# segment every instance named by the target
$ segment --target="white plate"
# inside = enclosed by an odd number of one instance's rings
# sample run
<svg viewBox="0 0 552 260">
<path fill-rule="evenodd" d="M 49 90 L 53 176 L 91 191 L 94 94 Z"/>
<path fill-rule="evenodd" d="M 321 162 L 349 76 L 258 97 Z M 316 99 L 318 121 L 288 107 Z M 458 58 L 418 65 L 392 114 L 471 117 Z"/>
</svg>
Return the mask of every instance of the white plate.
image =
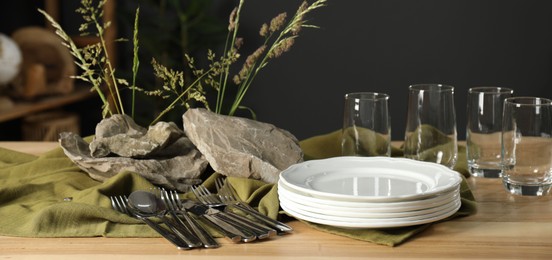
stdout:
<svg viewBox="0 0 552 260">
<path fill-rule="evenodd" d="M 399 212 L 416 210 L 439 206 L 451 202 L 459 193 L 459 186 L 458 188 L 448 192 L 436 195 L 432 197 L 409 201 L 389 202 L 352 202 L 336 200 L 315 198 L 303 195 L 292 189 L 287 188 L 285 184 L 278 182 L 278 194 L 296 202 L 330 210 L 345 210 L 359 212 Z"/>
<path fill-rule="evenodd" d="M 294 210 L 290 209 L 283 204 L 281 204 L 283 210 L 296 218 L 305 220 L 310 222 L 344 228 L 386 228 L 410 226 L 430 223 L 444 219 L 454 214 L 460 207 L 462 203 L 458 203 L 448 211 L 444 211 L 442 214 L 425 218 L 411 219 L 400 219 L 400 218 L 383 221 L 370 220 L 359 218 L 353 220 L 355 221 L 345 220 L 332 220 L 326 219 L 328 216 L 320 215 L 308 215 L 302 214 Z"/>
<path fill-rule="evenodd" d="M 279 196 L 280 203 L 293 210 L 301 210 L 311 212 L 317 214 L 321 214 L 330 216 L 360 218 L 400 218 L 425 215 L 446 210 L 453 204 L 458 201 L 458 196 L 453 196 L 448 202 L 438 206 L 413 210 L 390 212 L 379 211 L 376 207 L 376 211 L 358 211 L 352 208 L 336 209 L 325 207 L 320 207 L 307 203 L 297 202 L 287 198 L 284 194 Z"/>
<path fill-rule="evenodd" d="M 446 207 L 438 211 L 416 216 L 397 217 L 391 218 L 383 217 L 385 218 L 377 218 L 369 217 L 371 218 L 361 217 L 354 217 L 338 216 L 316 213 L 308 211 L 298 208 L 294 207 L 290 207 L 290 205 L 284 203 L 285 207 L 303 215 L 317 218 L 325 220 L 337 221 L 344 222 L 364 222 L 368 223 L 375 222 L 380 223 L 412 221 L 417 221 L 417 220 L 430 218 L 438 216 L 448 212 L 456 208 L 461 204 L 461 200 L 456 200 L 446 205 Z"/>
<path fill-rule="evenodd" d="M 439 164 L 403 158 L 381 157 L 336 157 L 327 159 L 306 161 L 289 167 L 280 174 L 280 180 L 288 187 L 317 198 L 347 201 L 386 202 L 414 200 L 431 196 L 452 190 L 458 187 L 461 181 L 460 174 Z"/>
</svg>

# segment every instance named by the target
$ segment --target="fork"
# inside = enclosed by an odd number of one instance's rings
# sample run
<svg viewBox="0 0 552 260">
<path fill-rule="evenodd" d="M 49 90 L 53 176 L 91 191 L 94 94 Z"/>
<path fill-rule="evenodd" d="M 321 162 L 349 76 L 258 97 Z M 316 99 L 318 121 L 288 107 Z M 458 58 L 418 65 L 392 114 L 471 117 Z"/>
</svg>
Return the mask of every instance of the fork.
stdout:
<svg viewBox="0 0 552 260">
<path fill-rule="evenodd" d="M 183 208 L 179 206 L 180 201 L 177 192 L 170 190 L 168 193 L 165 189 L 161 188 L 161 197 L 162 201 L 166 204 L 167 208 L 169 208 L 169 212 L 173 218 L 183 226 L 189 227 L 192 231 L 201 241 L 205 248 L 215 248 L 220 246 L 215 239 L 190 216 L 188 214 Z M 177 216 L 177 214 L 183 218 L 185 222 Z"/>
<path fill-rule="evenodd" d="M 224 211 L 229 219 L 234 222 L 238 224 L 241 228 L 249 231 L 253 233 L 257 238 L 262 239 L 267 238 L 273 236 L 277 234 L 276 230 L 268 226 L 253 221 L 248 218 L 227 210 L 224 210 L 227 205 L 221 201 L 217 194 L 212 194 L 205 186 L 201 185 L 195 185 L 192 187 L 192 191 L 199 201 L 210 207 L 220 209 Z"/>
<path fill-rule="evenodd" d="M 215 180 L 217 192 L 222 202 L 223 202 L 245 212 L 250 214 L 251 216 L 277 230 L 279 234 L 287 233 L 291 233 L 294 229 L 290 226 L 279 221 L 268 217 L 262 214 L 248 204 L 240 200 L 235 191 L 227 179 L 219 178 Z"/>
<path fill-rule="evenodd" d="M 120 212 L 139 219 L 144 222 L 173 244 L 179 249 L 190 249 L 190 246 L 179 237 L 175 234 L 164 228 L 157 223 L 152 221 L 148 218 L 134 212 L 130 208 L 127 203 L 128 199 L 127 196 L 110 196 L 112 207 L 116 210 Z"/>
</svg>

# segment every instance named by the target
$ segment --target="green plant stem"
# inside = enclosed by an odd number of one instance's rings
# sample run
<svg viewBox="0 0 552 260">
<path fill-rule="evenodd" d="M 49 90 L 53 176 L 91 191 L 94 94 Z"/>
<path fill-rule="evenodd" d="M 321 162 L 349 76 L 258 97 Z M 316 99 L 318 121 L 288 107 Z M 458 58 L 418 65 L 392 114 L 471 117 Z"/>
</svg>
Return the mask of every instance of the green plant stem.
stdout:
<svg viewBox="0 0 552 260">
<path fill-rule="evenodd" d="M 241 11 L 244 1 L 245 0 L 240 0 L 236 13 L 236 18 L 234 22 L 234 26 L 230 43 L 228 44 L 228 36 L 225 44 L 224 55 L 227 55 L 228 51 L 232 50 L 234 47 L 239 27 L 239 20 L 241 15 Z M 216 113 L 221 113 L 225 95 L 226 91 L 226 86 L 228 81 L 229 71 L 229 64 L 225 69 L 224 73 L 221 74 L 222 83 L 217 94 Z M 229 33 L 228 35 L 230 35 L 230 31 Z"/>
<path fill-rule="evenodd" d="M 306 14 L 311 11 L 320 7 L 324 6 L 326 0 L 318 0 L 306 9 L 301 12 L 294 15 L 292 19 L 280 33 L 274 42 L 264 56 L 260 63 L 260 65 L 256 66 L 257 62 L 253 66 L 255 69 L 252 75 L 248 74 L 246 79 L 240 84 L 239 88 L 233 103 L 228 114 L 232 117 L 240 106 L 240 104 L 254 79 L 257 76 L 258 72 L 268 64 L 269 57 L 275 48 L 279 46 L 285 39 L 294 39 L 298 37 L 297 35 L 293 35 L 286 38 L 285 36 L 289 34 L 294 26 L 299 23 Z M 315 26 L 304 25 L 300 25 L 303 27 L 313 27 Z M 272 35 L 267 38 L 265 44 L 268 42 Z"/>
<path fill-rule="evenodd" d="M 77 46 L 61 27 L 59 23 L 58 23 L 47 13 L 43 9 L 38 9 L 39 12 L 47 18 L 47 19 L 52 25 L 56 30 L 56 34 L 64 40 L 66 45 L 69 49 L 71 53 L 80 63 L 76 62 L 74 63 L 86 72 L 90 69 L 84 64 L 87 64 L 86 60 L 81 54 Z M 108 100 L 104 94 L 99 85 L 95 84 L 94 85 L 95 79 L 93 78 L 93 74 L 88 74 L 87 78 L 80 76 L 81 79 L 92 83 L 92 89 L 97 92 L 104 105 L 108 105 Z"/>
<path fill-rule="evenodd" d="M 219 77 L 219 82 L 224 82 L 224 83 L 220 85 L 218 90 L 217 93 L 217 100 L 215 109 L 215 113 L 216 113 L 220 114 L 222 109 L 223 99 L 224 101 L 224 95 L 226 91 L 226 84 L 229 71 L 228 67 L 226 67 L 224 71 Z M 227 50 L 227 45 L 230 37 L 230 33 L 229 33 L 226 40 L 224 52 L 226 56 Z"/>
<path fill-rule="evenodd" d="M 113 95 L 111 94 L 114 101 L 119 103 L 119 105 L 114 105 L 118 113 L 125 114 L 123 104 L 121 98 L 116 80 L 114 73 L 114 70 L 110 61 L 109 52 L 108 54 L 107 48 L 103 34 L 103 27 L 99 23 L 95 15 L 93 15 L 92 18 L 93 19 L 100 38 L 101 46 L 105 53 L 106 64 L 108 68 L 107 68 L 106 83 L 112 93 L 111 86 L 112 83 L 115 90 L 117 101 Z"/>
<path fill-rule="evenodd" d="M 150 125 L 152 125 L 159 121 L 161 118 L 163 116 L 168 112 L 175 106 L 177 102 L 181 100 L 186 93 L 194 86 L 199 83 L 201 79 L 211 73 L 212 69 L 209 69 L 209 70 L 205 72 L 195 79 L 186 89 L 186 90 L 179 94 L 170 105 L 169 105 L 152 121 Z"/>
<path fill-rule="evenodd" d="M 265 67 L 268 63 L 269 56 L 276 47 L 278 47 L 284 37 L 290 30 L 283 30 L 278 36 L 276 40 L 275 39 L 276 44 L 273 44 L 265 54 L 261 61 L 259 66 L 256 66 L 257 62 L 252 66 L 255 68 L 254 73 L 249 73 L 246 78 L 239 87 L 234 101 L 228 114 L 228 115 L 233 116 L 239 107 L 239 106 L 250 86 L 260 70 Z M 292 22 L 285 29 L 291 28 Z M 270 36 L 265 42 L 265 45 L 269 40 Z M 288 38 L 296 38 L 296 36 L 292 36 Z"/>
<path fill-rule="evenodd" d="M 268 56 L 277 45 L 273 45 L 266 53 L 261 61 L 259 66 L 256 66 L 257 62 L 253 67 L 255 68 L 254 73 L 248 74 L 246 79 L 241 83 L 239 88 L 234 101 L 228 114 L 228 115 L 233 116 L 239 107 L 240 104 L 248 90 L 251 84 L 256 77 L 259 71 L 263 68 L 268 64 Z M 278 41 L 282 36 L 281 34 L 276 41 Z M 290 38 L 296 38 L 294 35 Z"/>
<path fill-rule="evenodd" d="M 137 8 L 135 16 L 134 28 L 133 37 L 133 56 L 132 77 L 132 98 L 131 115 L 133 119 L 135 115 L 135 106 L 136 82 L 137 75 L 139 67 L 139 59 L 138 54 L 139 44 L 138 35 L 139 13 L 140 9 L 138 8 Z"/>
</svg>

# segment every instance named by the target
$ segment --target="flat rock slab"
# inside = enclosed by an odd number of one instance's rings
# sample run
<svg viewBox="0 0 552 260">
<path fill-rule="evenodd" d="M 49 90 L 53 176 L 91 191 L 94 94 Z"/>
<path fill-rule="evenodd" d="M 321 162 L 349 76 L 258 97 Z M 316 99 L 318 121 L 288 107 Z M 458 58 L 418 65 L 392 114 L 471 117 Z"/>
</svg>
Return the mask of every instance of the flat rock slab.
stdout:
<svg viewBox="0 0 552 260">
<path fill-rule="evenodd" d="M 303 160 L 303 153 L 296 138 L 290 133 L 273 125 L 245 118 L 217 114 L 204 109 L 189 109 L 183 116 L 184 131 L 188 137 L 205 157 L 214 170 L 224 175 L 258 179 L 270 183 L 277 183 L 280 172 L 290 166 Z"/>
<path fill-rule="evenodd" d="M 171 122 L 159 122 L 152 126 L 146 129 L 136 124 L 132 118 L 126 115 L 116 114 L 101 121 L 96 127 L 94 140 L 90 144 L 90 155 L 97 158 L 109 156 L 113 154 L 124 157 L 137 158 L 148 158 L 155 157 L 158 152 L 164 153 L 163 149 L 172 144 L 181 137 L 184 136 L 184 132 L 177 127 L 175 123 Z"/>
<path fill-rule="evenodd" d="M 114 156 L 100 157 L 92 157 L 89 144 L 76 134 L 66 132 L 61 134 L 59 142 L 65 153 L 79 168 L 88 173 L 91 178 L 102 182 L 120 172 L 128 171 L 135 172 L 147 179 L 154 184 L 170 189 L 185 192 L 189 191 L 192 185 L 196 185 L 201 183 L 200 175 L 204 172 L 208 165 L 208 163 L 205 158 L 194 146 L 189 139 L 183 136 L 164 148 L 162 153 L 158 153 L 156 157 L 136 159 L 136 158 Z"/>
</svg>

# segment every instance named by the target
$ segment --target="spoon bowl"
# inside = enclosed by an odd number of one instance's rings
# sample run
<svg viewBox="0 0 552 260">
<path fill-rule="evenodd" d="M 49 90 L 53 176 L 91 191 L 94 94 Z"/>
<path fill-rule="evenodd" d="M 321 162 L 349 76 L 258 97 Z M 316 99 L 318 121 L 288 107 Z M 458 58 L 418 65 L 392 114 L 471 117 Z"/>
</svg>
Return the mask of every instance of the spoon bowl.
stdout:
<svg viewBox="0 0 552 260">
<path fill-rule="evenodd" d="M 201 241 L 194 235 L 184 227 L 180 226 L 176 222 L 172 221 L 166 217 L 167 210 L 164 203 L 162 202 L 160 198 L 153 193 L 143 190 L 139 190 L 131 193 L 128 198 L 128 202 L 130 209 L 134 211 L 135 214 L 141 216 L 146 219 L 153 217 L 157 217 L 179 237 L 186 244 L 188 248 L 198 247 L 202 246 Z"/>
<path fill-rule="evenodd" d="M 166 209 L 164 205 L 156 195 L 150 192 L 144 191 L 138 190 L 140 191 L 135 191 L 131 193 L 128 199 L 129 205 L 132 208 L 137 211 L 144 216 L 150 217 L 154 217 L 166 214 Z"/>
</svg>

